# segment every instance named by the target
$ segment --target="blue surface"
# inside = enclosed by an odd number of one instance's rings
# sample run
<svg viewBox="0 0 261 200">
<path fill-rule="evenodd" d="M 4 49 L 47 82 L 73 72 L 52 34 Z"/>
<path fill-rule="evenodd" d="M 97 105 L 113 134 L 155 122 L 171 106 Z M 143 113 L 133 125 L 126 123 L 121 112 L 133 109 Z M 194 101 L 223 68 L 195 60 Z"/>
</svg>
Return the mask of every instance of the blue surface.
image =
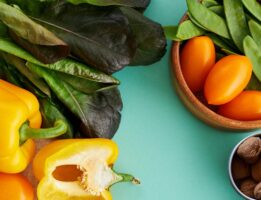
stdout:
<svg viewBox="0 0 261 200">
<path fill-rule="evenodd" d="M 118 144 L 120 149 L 120 156 L 115 166 L 116 170 L 134 174 L 141 179 L 143 185 L 137 186 L 133 186 L 129 184 L 123 184 L 115 185 L 112 190 L 114 200 L 232 200 L 238 200 L 242 199 L 234 190 L 230 184 L 227 169 L 228 158 L 234 146 L 249 133 L 230 133 L 214 129 L 204 124 L 187 111 L 177 96 L 175 91 L 172 86 L 170 71 L 169 57 L 170 41 L 168 44 L 168 51 L 164 58 L 159 62 L 149 67 L 127 68 L 115 75 L 123 82 L 120 87 L 124 104 L 124 109 L 122 113 L 122 120 L 120 128 L 114 139 Z M 147 16 L 164 25 L 173 25 L 177 23 L 186 10 L 185 0 L 153 0 L 146 13 Z"/>
</svg>

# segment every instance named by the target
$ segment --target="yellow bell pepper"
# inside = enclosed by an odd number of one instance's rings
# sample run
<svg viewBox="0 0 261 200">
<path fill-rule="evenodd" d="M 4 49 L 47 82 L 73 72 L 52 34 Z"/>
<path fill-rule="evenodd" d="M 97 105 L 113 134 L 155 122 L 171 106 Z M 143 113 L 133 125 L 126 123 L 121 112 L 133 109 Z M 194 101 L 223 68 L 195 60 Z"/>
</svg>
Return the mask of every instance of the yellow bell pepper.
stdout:
<svg viewBox="0 0 261 200">
<path fill-rule="evenodd" d="M 66 140 L 58 140 L 49 144 L 40 150 L 34 159 L 33 166 L 34 175 L 40 182 L 37 189 L 38 200 L 113 200 L 109 191 L 108 192 L 109 187 L 118 182 L 132 182 L 139 185 L 139 181 L 130 175 L 117 173 L 111 169 L 118 156 L 118 150 L 117 146 L 113 141 L 106 139 L 68 139 Z"/>
<path fill-rule="evenodd" d="M 3 80 L 0 80 L 0 128 L 1 132 L 0 137 L 0 172 L 11 173 L 18 173 L 24 170 L 32 159 L 33 155 L 34 155 L 35 145 L 34 141 L 29 138 L 46 138 L 55 137 L 65 133 L 68 127 L 62 121 L 58 121 L 55 123 L 55 127 L 47 129 L 39 129 L 41 125 L 41 115 L 39 111 L 39 104 L 37 99 L 34 95 L 27 91 L 9 83 Z"/>
</svg>

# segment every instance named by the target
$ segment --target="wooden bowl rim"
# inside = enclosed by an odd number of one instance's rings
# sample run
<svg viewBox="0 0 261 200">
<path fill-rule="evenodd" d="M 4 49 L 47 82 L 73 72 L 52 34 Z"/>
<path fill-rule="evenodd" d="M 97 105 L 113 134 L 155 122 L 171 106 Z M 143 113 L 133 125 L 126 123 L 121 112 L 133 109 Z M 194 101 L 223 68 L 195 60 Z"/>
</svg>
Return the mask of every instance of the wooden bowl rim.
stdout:
<svg viewBox="0 0 261 200">
<path fill-rule="evenodd" d="M 180 48 L 181 42 L 172 42 L 171 57 L 171 62 L 172 74 L 173 74 L 172 78 L 176 79 L 177 83 L 180 87 L 182 91 L 188 98 L 190 102 L 196 109 L 204 114 L 212 121 L 218 122 L 221 127 L 235 129 L 243 129 L 241 130 L 250 129 L 254 129 L 261 128 L 261 120 L 245 121 L 235 120 L 228 118 L 222 116 L 213 111 L 206 106 L 192 93 L 187 84 L 185 80 L 181 69 L 180 60 Z M 180 23 L 189 18 L 186 14 L 181 18 Z"/>
</svg>

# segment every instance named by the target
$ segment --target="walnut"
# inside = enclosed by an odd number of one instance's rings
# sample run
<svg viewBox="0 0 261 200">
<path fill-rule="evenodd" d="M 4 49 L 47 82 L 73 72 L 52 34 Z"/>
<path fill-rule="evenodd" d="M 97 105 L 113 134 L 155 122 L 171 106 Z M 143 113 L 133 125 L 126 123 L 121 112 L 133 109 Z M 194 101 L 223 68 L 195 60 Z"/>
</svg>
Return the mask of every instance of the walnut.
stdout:
<svg viewBox="0 0 261 200">
<path fill-rule="evenodd" d="M 234 157 L 232 163 L 232 173 L 234 180 L 238 180 L 246 178 L 250 176 L 250 168 L 247 163 L 244 162 L 244 161 L 237 157 Z"/>
<path fill-rule="evenodd" d="M 260 183 L 258 184 L 257 184 L 254 190 L 254 195 L 256 199 L 261 200 L 261 183 Z"/>
<path fill-rule="evenodd" d="M 251 137 L 246 140 L 238 147 L 237 154 L 248 163 L 251 164 L 255 163 L 258 159 L 261 152 L 261 139 L 258 137 Z"/>
<path fill-rule="evenodd" d="M 254 196 L 254 190 L 257 184 L 253 179 L 247 179 L 245 180 L 240 184 L 240 188 L 241 192 L 245 194 L 247 196 L 253 198 Z"/>
</svg>

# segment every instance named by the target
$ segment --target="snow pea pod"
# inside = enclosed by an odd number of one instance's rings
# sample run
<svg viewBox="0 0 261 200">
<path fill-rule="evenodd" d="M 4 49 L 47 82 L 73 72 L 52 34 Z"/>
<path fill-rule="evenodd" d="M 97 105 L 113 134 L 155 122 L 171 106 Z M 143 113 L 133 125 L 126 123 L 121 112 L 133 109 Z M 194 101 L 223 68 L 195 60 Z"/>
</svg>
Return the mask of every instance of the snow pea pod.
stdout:
<svg viewBox="0 0 261 200">
<path fill-rule="evenodd" d="M 232 38 L 235 44 L 238 48 L 239 50 L 243 52 L 243 44 L 242 42 L 244 38 L 248 35 L 249 35 L 249 31 L 248 26 L 246 19 L 242 2 L 238 0 L 224 0 L 224 7 L 226 19 L 229 31 Z"/>
<path fill-rule="evenodd" d="M 246 56 L 251 60 L 253 67 L 253 71 L 256 76 L 260 82 L 261 80 L 261 50 L 258 46 L 257 44 L 251 36 L 246 36 L 243 42 L 243 45 Z"/>
<path fill-rule="evenodd" d="M 225 15 L 224 11 L 224 7 L 220 5 L 216 5 L 218 6 L 213 6 L 209 7 L 209 9 L 218 15 L 222 17 L 226 16 Z"/>
<path fill-rule="evenodd" d="M 182 40 L 186 40 L 194 37 L 199 36 L 204 34 L 204 30 L 203 30 L 195 25 L 194 24 L 192 21 L 188 20 L 185 21 L 179 25 L 177 32 L 177 38 L 181 39 Z"/>
<path fill-rule="evenodd" d="M 204 7 L 209 7 L 219 5 L 219 3 L 217 1 L 213 0 L 204 0 L 200 3 L 202 3 L 202 5 L 206 6 Z"/>
<path fill-rule="evenodd" d="M 221 48 L 222 51 L 228 54 L 237 54 L 236 51 L 237 50 L 235 50 L 229 45 L 229 41 L 226 41 L 222 38 L 212 33 L 206 33 L 207 36 L 211 38 L 215 45 Z"/>
<path fill-rule="evenodd" d="M 242 0 L 242 1 L 244 5 L 250 13 L 256 17 L 260 22 L 261 20 L 261 6 L 258 2 L 257 0 Z"/>
<path fill-rule="evenodd" d="M 206 28 L 201 25 L 191 14 L 190 12 L 187 12 L 187 14 L 189 17 L 189 18 L 195 25 L 204 30 L 206 30 Z"/>
<path fill-rule="evenodd" d="M 261 47 L 261 25 L 253 20 L 250 20 L 249 22 L 249 26 L 251 34 L 253 38 L 259 47 Z"/>
<path fill-rule="evenodd" d="M 228 29 L 226 23 L 224 19 L 195 0 L 187 0 L 187 3 L 188 9 L 191 14 L 202 26 L 207 28 L 208 30 L 217 34 L 225 38 L 229 39 L 230 37 Z"/>
</svg>

